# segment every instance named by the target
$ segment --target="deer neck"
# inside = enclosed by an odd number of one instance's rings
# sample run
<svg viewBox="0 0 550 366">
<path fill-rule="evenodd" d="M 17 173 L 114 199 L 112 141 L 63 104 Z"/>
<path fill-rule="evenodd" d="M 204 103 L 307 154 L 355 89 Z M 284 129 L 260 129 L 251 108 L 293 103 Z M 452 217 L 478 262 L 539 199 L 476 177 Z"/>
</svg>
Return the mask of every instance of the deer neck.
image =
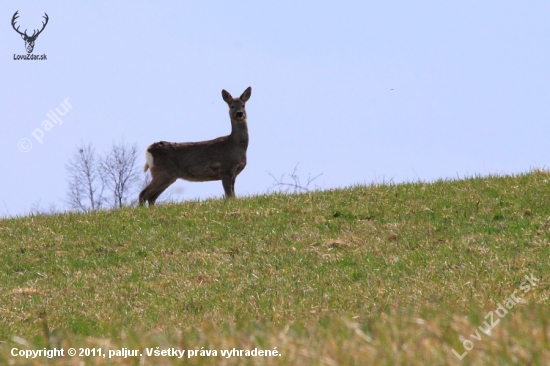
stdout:
<svg viewBox="0 0 550 366">
<path fill-rule="evenodd" d="M 248 132 L 247 124 L 246 121 L 242 122 L 231 121 L 232 123 L 232 130 L 230 135 L 229 138 L 237 144 L 243 146 L 247 149 L 249 139 Z"/>
</svg>

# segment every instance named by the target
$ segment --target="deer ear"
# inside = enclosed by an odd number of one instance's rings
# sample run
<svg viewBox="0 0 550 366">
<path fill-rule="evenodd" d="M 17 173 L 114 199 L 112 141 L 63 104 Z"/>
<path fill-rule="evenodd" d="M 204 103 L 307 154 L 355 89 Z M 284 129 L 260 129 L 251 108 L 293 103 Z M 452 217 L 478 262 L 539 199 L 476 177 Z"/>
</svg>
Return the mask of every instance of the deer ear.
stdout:
<svg viewBox="0 0 550 366">
<path fill-rule="evenodd" d="M 233 101 L 233 98 L 230 93 L 225 90 L 222 90 L 222 96 L 225 102 L 229 104 L 230 103 Z"/>
<path fill-rule="evenodd" d="M 251 87 L 248 87 L 243 93 L 240 97 L 240 99 L 244 102 L 248 101 L 251 95 Z"/>
</svg>

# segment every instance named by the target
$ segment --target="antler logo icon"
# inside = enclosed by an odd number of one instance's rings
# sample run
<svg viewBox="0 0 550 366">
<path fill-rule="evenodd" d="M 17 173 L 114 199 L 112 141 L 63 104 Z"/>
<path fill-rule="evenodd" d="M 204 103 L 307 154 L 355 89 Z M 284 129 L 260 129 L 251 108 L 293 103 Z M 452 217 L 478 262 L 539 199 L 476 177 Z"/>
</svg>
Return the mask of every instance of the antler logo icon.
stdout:
<svg viewBox="0 0 550 366">
<path fill-rule="evenodd" d="M 43 25 L 41 30 L 35 30 L 31 36 L 27 35 L 27 30 L 23 33 L 19 31 L 19 25 L 16 29 L 16 20 L 19 16 L 18 15 L 18 11 L 16 11 L 12 19 L 12 26 L 15 31 L 20 34 L 22 38 L 25 42 L 25 46 L 28 54 L 32 53 L 35 43 L 37 36 L 43 31 L 47 24 L 49 19 L 48 15 L 45 13 Z"/>
</svg>

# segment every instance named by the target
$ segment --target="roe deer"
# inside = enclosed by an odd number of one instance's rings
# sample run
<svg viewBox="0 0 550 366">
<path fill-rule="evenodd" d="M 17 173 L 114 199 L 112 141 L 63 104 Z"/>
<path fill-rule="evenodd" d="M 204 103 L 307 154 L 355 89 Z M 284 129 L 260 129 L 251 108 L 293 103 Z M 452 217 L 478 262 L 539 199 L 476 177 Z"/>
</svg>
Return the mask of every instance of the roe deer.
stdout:
<svg viewBox="0 0 550 366">
<path fill-rule="evenodd" d="M 245 104 L 251 96 L 251 87 L 248 87 L 239 98 L 234 98 L 226 90 L 222 90 L 222 97 L 228 105 L 232 128 L 230 135 L 217 138 L 212 140 L 199 142 L 173 143 L 162 141 L 154 143 L 146 149 L 146 163 L 144 167 L 144 171 L 150 168 L 152 180 L 146 188 L 142 190 L 139 196 L 139 204 L 142 205 L 147 201 L 151 207 L 163 191 L 179 178 L 195 182 L 221 180 L 224 188 L 226 198 L 234 197 L 235 193 L 234 188 L 236 178 L 246 165 L 246 152 L 249 140 Z"/>
</svg>

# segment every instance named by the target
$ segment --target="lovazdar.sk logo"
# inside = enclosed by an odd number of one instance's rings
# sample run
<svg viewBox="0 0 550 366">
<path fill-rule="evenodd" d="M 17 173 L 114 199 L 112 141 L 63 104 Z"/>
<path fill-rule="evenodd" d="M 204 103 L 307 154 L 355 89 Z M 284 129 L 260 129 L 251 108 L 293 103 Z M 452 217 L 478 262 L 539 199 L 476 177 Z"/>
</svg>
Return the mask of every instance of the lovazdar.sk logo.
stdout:
<svg viewBox="0 0 550 366">
<path fill-rule="evenodd" d="M 19 18 L 18 11 L 16 11 L 13 16 L 11 22 L 13 28 L 21 37 L 24 40 L 27 53 L 27 55 L 18 55 L 14 54 L 14 60 L 46 60 L 47 58 L 46 54 L 40 55 L 36 55 L 32 54 L 35 44 L 36 39 L 42 32 L 45 28 L 48 23 L 49 19 L 47 13 L 43 13 L 46 14 L 42 17 L 46 20 L 42 22 L 42 28 L 39 30 L 34 28 L 33 34 L 29 36 L 26 28 L 24 32 L 19 31 L 20 26 L 16 26 L 16 20 Z"/>
</svg>

